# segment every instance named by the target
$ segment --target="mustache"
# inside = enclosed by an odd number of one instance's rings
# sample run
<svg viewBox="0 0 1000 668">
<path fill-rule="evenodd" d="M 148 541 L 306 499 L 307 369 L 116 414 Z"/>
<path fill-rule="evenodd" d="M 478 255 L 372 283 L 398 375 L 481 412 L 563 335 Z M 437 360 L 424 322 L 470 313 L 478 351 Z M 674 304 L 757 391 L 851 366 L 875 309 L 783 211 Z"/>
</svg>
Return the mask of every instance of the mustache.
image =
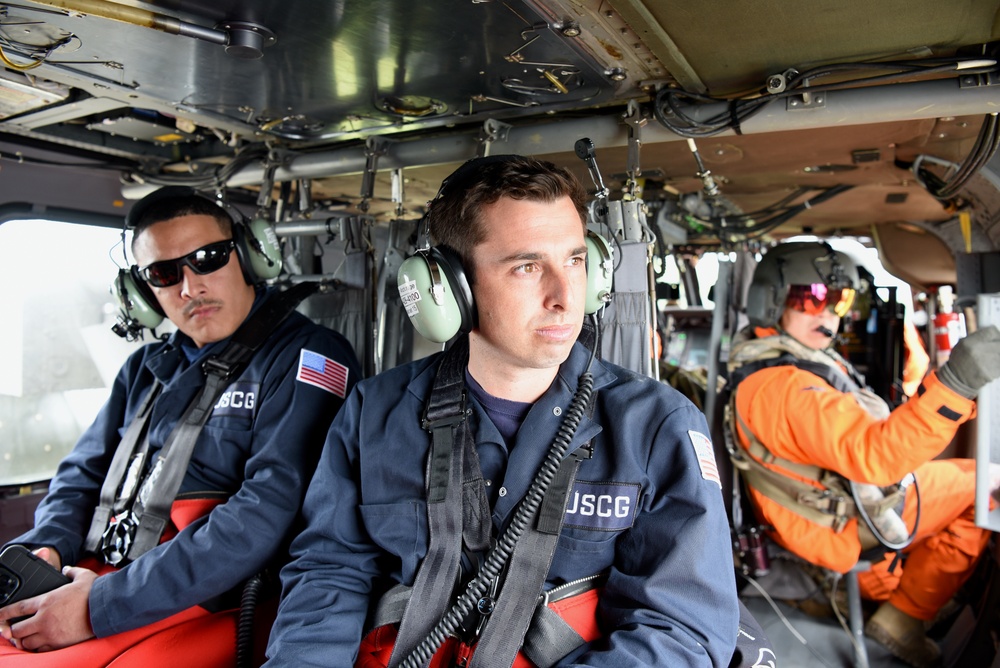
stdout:
<svg viewBox="0 0 1000 668">
<path fill-rule="evenodd" d="M 206 306 L 217 307 L 222 307 L 222 301 L 213 299 L 196 299 L 186 304 L 183 310 L 184 316 L 190 316 L 195 310 Z"/>
</svg>

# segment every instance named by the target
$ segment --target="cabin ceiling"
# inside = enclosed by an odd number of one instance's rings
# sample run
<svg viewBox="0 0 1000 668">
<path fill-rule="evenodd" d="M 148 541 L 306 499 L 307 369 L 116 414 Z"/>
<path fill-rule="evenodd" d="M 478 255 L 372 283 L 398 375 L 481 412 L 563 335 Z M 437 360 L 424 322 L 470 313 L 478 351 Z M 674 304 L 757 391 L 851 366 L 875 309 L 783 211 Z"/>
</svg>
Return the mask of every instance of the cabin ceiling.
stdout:
<svg viewBox="0 0 1000 668">
<path fill-rule="evenodd" d="M 987 113 L 1000 109 L 1000 80 L 995 73 L 939 71 L 861 85 L 860 78 L 897 73 L 885 62 L 936 65 L 962 58 L 995 58 L 1000 0 L 785 1 L 672 3 L 661 0 L 458 0 L 446 3 L 391 0 L 352 0 L 109 2 L 105 0 L 48 0 L 0 4 L 0 202 L 52 202 L 54 187 L 77 209 L 114 214 L 159 183 L 186 183 L 207 189 L 226 184 L 234 198 L 253 205 L 268 173 L 276 180 L 270 198 L 294 197 L 307 186 L 317 210 L 365 212 L 383 221 L 398 215 L 417 217 L 445 175 L 476 152 L 537 154 L 569 167 L 590 185 L 589 171 L 573 150 L 577 138 L 593 137 L 599 167 L 615 200 L 633 177 L 639 194 L 653 205 L 703 191 L 698 165 L 686 141 L 661 123 L 660 92 L 673 91 L 705 96 L 707 107 L 682 97 L 686 110 L 737 109 L 729 100 L 775 97 L 737 127 L 695 140 L 700 157 L 720 187 L 722 209 L 733 213 L 765 210 L 785 197 L 798 204 L 832 186 L 854 186 L 767 232 L 763 239 L 811 231 L 820 234 L 849 233 L 903 246 L 937 236 L 945 264 L 956 247 L 950 230 L 963 207 L 973 215 L 972 250 L 1000 247 L 995 197 L 932 197 L 910 167 L 919 159 L 942 175 L 944 162 L 961 163 L 972 151 Z M 822 65 L 827 72 L 809 83 L 821 93 L 781 97 L 775 84 Z M 100 172 L 113 187 L 83 187 L 80 164 Z M 401 170 L 403 202 L 395 202 L 390 171 Z M 712 244 L 720 239 L 691 228 L 692 242 Z M 934 282 L 943 274 L 913 270 L 915 281 Z M 376 168 L 374 180 L 364 179 L 365 165 Z"/>
</svg>

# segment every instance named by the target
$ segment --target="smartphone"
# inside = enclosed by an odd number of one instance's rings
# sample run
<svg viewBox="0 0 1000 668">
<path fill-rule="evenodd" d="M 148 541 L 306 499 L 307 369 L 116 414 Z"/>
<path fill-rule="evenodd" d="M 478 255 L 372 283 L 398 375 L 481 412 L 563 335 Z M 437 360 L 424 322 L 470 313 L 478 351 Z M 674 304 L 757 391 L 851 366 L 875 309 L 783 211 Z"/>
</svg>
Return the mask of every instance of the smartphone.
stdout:
<svg viewBox="0 0 1000 668">
<path fill-rule="evenodd" d="M 0 553 L 0 607 L 45 593 L 70 582 L 68 578 L 50 564 L 21 545 L 10 545 Z M 12 624 L 23 618 L 9 620 Z"/>
</svg>

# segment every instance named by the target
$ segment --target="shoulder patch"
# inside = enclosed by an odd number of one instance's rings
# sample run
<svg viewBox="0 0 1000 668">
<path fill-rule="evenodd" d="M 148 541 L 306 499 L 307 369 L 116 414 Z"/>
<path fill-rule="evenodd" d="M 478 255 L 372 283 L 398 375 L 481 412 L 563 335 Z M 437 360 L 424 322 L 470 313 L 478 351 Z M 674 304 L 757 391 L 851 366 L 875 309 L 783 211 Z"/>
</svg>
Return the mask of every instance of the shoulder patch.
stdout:
<svg viewBox="0 0 1000 668">
<path fill-rule="evenodd" d="M 343 365 L 315 352 L 305 349 L 301 350 L 296 380 L 311 385 L 318 387 L 341 398 L 345 398 L 349 370 Z"/>
<path fill-rule="evenodd" d="M 689 430 L 688 435 L 694 449 L 701 472 L 703 478 L 715 482 L 721 489 L 722 485 L 712 443 L 708 436 L 697 431 Z"/>
</svg>

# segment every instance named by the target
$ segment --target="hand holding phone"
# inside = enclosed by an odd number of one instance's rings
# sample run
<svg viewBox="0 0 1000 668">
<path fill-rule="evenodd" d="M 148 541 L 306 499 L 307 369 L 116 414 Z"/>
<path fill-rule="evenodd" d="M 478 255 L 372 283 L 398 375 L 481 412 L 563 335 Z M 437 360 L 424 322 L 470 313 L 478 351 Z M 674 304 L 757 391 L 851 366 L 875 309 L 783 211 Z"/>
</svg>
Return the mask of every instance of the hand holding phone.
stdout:
<svg viewBox="0 0 1000 668">
<path fill-rule="evenodd" d="M 46 593 L 72 581 L 58 570 L 23 546 L 19 545 L 10 545 L 0 553 L 0 608 L 19 601 Z M 7 620 L 12 624 L 23 618 Z"/>
</svg>

